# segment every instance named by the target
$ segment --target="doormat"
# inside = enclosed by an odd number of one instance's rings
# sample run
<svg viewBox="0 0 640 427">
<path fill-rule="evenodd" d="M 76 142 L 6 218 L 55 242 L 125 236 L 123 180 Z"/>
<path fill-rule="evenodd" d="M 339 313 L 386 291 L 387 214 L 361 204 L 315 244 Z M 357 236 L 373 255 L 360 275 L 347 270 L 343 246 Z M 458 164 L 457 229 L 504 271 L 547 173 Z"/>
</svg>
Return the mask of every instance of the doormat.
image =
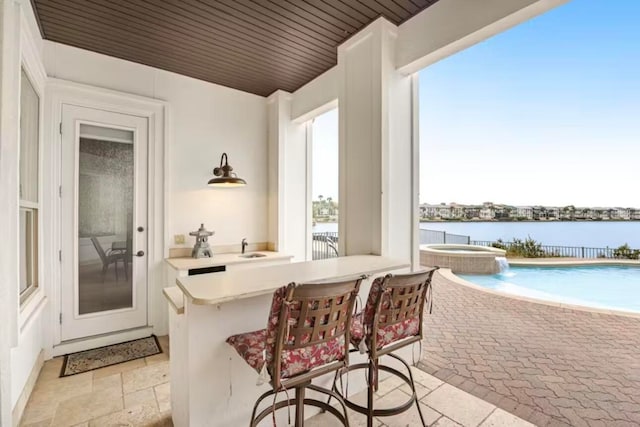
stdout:
<svg viewBox="0 0 640 427">
<path fill-rule="evenodd" d="M 155 335 L 122 343 L 65 355 L 60 377 L 65 377 L 109 366 L 162 353 L 162 350 Z"/>
</svg>

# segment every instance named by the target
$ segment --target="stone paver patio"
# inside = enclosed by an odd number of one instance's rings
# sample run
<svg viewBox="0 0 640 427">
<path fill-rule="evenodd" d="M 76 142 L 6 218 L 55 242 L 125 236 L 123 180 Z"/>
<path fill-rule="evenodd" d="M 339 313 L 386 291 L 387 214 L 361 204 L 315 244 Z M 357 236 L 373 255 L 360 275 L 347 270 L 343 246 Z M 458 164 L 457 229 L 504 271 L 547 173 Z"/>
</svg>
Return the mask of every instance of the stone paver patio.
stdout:
<svg viewBox="0 0 640 427">
<path fill-rule="evenodd" d="M 434 312 L 425 318 L 426 325 L 421 367 L 438 378 L 539 426 L 640 426 L 640 319 L 550 306 L 494 295 L 452 282 L 437 274 L 434 280 Z"/>
</svg>

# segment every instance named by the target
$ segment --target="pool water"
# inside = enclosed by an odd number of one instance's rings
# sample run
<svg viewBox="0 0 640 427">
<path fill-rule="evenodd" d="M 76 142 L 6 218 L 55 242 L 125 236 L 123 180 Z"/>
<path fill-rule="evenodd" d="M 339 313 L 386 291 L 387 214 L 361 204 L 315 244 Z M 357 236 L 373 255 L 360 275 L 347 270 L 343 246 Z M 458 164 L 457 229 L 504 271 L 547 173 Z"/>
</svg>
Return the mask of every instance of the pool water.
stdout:
<svg viewBox="0 0 640 427">
<path fill-rule="evenodd" d="M 505 293 L 557 302 L 601 308 L 640 312 L 640 268 L 628 266 L 581 266 L 577 267 L 512 267 L 501 273 L 493 275 L 478 275 L 458 274 L 461 278 L 484 287 Z"/>
</svg>

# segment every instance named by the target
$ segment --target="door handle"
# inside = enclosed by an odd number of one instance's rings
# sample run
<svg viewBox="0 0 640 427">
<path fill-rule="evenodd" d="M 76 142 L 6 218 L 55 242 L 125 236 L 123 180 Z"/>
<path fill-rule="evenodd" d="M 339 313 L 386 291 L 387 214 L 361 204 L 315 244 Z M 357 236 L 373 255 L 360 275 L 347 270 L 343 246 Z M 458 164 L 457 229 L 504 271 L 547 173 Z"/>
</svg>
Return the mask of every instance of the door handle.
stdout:
<svg viewBox="0 0 640 427">
<path fill-rule="evenodd" d="M 140 257 L 144 256 L 145 252 L 144 254 L 144 251 L 140 250 L 141 251 L 137 251 L 137 254 L 136 252 L 135 256 Z"/>
<path fill-rule="evenodd" d="M 137 226 L 137 230 L 138 232 L 142 232 L 144 231 L 144 227 L 140 226 L 138 228 Z"/>
</svg>

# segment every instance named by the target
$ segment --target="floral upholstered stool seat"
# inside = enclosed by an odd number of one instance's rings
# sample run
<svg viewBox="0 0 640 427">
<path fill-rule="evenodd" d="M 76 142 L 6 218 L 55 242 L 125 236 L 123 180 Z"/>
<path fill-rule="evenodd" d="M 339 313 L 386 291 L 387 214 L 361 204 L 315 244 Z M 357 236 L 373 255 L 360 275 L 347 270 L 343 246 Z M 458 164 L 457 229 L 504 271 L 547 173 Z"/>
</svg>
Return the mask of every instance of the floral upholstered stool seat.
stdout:
<svg viewBox="0 0 640 427">
<path fill-rule="evenodd" d="M 331 413 L 345 426 L 349 426 L 345 404 L 339 394 L 311 383 L 316 377 L 345 368 L 348 364 L 351 320 L 355 301 L 362 279 L 362 278 L 313 284 L 290 284 L 277 290 L 274 294 L 266 329 L 231 336 L 226 340 L 248 364 L 260 374 L 258 384 L 269 381 L 271 389 L 259 397 L 253 409 L 250 426 L 255 426 L 268 415 L 283 407 L 295 406 L 295 426 L 304 426 L 304 405 L 316 406 Z M 342 406 L 342 412 L 326 402 L 304 397 L 307 388 L 337 399 Z M 295 390 L 295 397 L 290 399 L 287 392 L 283 400 L 277 401 L 258 412 L 261 402 L 268 397 L 290 389 Z"/>
<path fill-rule="evenodd" d="M 374 280 L 364 310 L 356 315 L 352 321 L 350 341 L 354 348 L 350 351 L 360 351 L 367 354 L 368 362 L 351 365 L 346 370 L 368 369 L 367 375 L 368 381 L 367 406 L 358 405 L 343 397 L 346 405 L 353 410 L 366 415 L 368 427 L 373 426 L 373 418 L 395 415 L 408 410 L 414 403 L 417 407 L 422 424 L 426 426 L 417 398 L 412 374 L 409 365 L 401 357 L 391 352 L 420 341 L 423 335 L 422 327 L 425 304 L 431 305 L 431 279 L 437 267 L 429 270 L 405 275 L 388 275 Z M 400 378 L 409 385 L 412 394 L 405 403 L 393 408 L 375 409 L 373 399 L 378 383 L 378 374 L 379 370 L 387 372 Z M 408 376 L 392 367 L 381 364 L 379 360 L 382 356 L 388 356 L 397 360 L 407 369 Z M 333 390 L 342 396 L 342 392 L 337 387 L 338 372 L 334 381 Z"/>
</svg>

